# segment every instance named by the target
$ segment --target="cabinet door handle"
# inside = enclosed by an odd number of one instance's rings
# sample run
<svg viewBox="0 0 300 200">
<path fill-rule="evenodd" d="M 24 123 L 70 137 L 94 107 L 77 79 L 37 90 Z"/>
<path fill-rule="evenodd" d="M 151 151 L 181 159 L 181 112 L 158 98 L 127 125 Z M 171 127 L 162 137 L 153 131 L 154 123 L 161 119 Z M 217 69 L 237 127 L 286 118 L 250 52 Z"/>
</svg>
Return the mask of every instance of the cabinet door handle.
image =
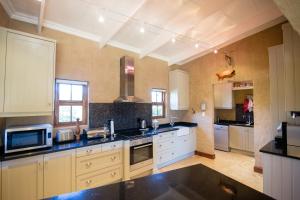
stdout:
<svg viewBox="0 0 300 200">
<path fill-rule="evenodd" d="M 89 180 L 85 182 L 87 183 L 85 184 L 90 185 L 92 182 L 92 180 Z"/>
<path fill-rule="evenodd" d="M 112 172 L 114 173 L 111 173 L 111 175 L 113 178 L 116 174 L 116 172 Z"/>
<path fill-rule="evenodd" d="M 92 149 L 88 149 L 87 151 L 86 149 L 86 153 L 91 153 L 92 151 Z"/>
<path fill-rule="evenodd" d="M 38 162 L 38 165 L 39 169 L 42 169 L 42 163 L 40 162 Z"/>
<path fill-rule="evenodd" d="M 92 164 L 93 163 L 90 162 L 86 163 L 86 168 L 89 168 Z"/>
<path fill-rule="evenodd" d="M 114 157 L 111 157 L 111 159 L 113 162 L 116 158 L 116 156 L 112 156 Z"/>
<path fill-rule="evenodd" d="M 161 147 L 162 147 L 162 145 L 158 145 Z"/>
</svg>

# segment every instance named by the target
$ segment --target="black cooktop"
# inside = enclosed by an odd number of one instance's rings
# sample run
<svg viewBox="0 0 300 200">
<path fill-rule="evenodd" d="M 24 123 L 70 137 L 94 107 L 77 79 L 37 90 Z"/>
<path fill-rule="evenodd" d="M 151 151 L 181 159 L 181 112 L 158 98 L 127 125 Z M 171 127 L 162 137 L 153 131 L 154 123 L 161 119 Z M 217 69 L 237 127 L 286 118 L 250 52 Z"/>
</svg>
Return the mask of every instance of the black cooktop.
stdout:
<svg viewBox="0 0 300 200">
<path fill-rule="evenodd" d="M 145 137 L 147 137 L 157 134 L 156 132 L 155 132 L 151 129 L 142 130 L 138 129 L 128 129 L 126 130 L 116 131 L 116 134 L 119 135 L 120 135 L 127 138 L 131 140 L 133 139 L 137 139 Z"/>
</svg>

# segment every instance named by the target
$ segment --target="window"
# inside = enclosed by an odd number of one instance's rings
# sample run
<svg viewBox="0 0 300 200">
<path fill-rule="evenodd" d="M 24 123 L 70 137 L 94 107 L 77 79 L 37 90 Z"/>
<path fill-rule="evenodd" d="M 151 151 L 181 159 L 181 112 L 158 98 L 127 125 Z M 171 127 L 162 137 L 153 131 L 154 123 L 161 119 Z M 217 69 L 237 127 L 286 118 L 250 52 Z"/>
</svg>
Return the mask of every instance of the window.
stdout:
<svg viewBox="0 0 300 200">
<path fill-rule="evenodd" d="M 165 116 L 166 109 L 165 108 L 165 90 L 159 89 L 152 89 L 152 94 L 151 92 L 152 100 L 152 118 L 164 118 Z"/>
<path fill-rule="evenodd" d="M 88 82 L 78 81 L 64 80 L 56 79 L 55 96 L 55 126 L 68 126 L 76 124 L 77 119 L 79 119 L 80 124 L 87 124 L 87 119 L 88 97 Z"/>
</svg>

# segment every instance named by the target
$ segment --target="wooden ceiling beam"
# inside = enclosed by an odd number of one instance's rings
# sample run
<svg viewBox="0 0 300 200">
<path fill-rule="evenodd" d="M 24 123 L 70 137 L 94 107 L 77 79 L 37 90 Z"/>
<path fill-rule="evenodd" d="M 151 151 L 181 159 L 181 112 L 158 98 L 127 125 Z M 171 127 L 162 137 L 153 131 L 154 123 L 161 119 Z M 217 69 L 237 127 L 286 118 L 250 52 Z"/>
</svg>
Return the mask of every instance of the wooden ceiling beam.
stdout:
<svg viewBox="0 0 300 200">
<path fill-rule="evenodd" d="M 45 1 L 47 0 L 40 0 L 40 9 L 38 21 L 37 28 L 38 33 L 41 33 L 44 19 L 45 6 L 46 2 Z"/>
</svg>

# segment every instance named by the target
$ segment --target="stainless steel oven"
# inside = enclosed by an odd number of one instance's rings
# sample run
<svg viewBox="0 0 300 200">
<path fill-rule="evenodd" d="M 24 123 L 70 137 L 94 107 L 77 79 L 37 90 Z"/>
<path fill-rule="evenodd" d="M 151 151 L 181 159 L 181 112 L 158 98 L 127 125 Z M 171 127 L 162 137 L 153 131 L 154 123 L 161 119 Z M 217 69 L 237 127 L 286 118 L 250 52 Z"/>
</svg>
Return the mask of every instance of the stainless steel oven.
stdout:
<svg viewBox="0 0 300 200">
<path fill-rule="evenodd" d="M 137 139 L 130 141 L 130 171 L 133 171 L 143 167 L 149 165 L 153 163 L 153 141 L 152 137 L 147 137 L 145 138 Z"/>
<path fill-rule="evenodd" d="M 52 146 L 52 126 L 49 124 L 39 124 L 41 125 L 24 126 L 14 127 L 5 129 L 4 138 L 4 152 L 7 153 L 19 152 L 23 151 L 36 149 L 50 147 Z"/>
</svg>

